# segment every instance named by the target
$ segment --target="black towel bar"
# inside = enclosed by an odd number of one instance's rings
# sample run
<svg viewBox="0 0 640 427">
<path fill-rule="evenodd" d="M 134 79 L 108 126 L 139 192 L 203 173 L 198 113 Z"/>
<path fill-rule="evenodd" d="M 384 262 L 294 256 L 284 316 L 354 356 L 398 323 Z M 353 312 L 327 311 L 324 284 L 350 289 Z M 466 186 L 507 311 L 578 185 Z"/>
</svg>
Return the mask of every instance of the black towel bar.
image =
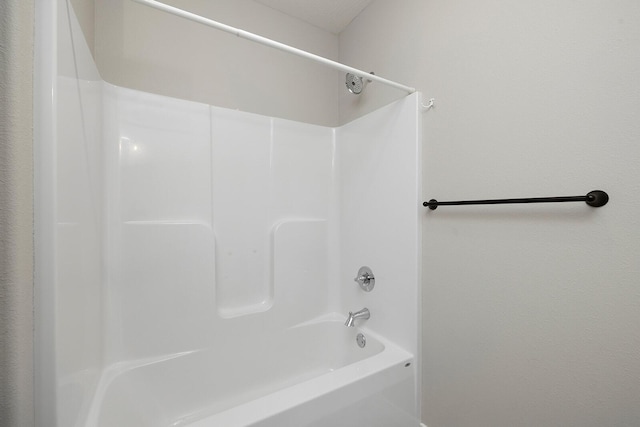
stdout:
<svg viewBox="0 0 640 427">
<path fill-rule="evenodd" d="M 578 202 L 582 201 L 593 207 L 601 207 L 608 203 L 609 197 L 606 192 L 599 190 L 594 190 L 583 196 L 548 197 L 530 198 L 501 199 L 479 200 L 453 201 L 439 202 L 433 198 L 422 205 L 434 211 L 438 206 L 457 205 L 473 205 L 496 204 L 534 203 Z"/>
</svg>

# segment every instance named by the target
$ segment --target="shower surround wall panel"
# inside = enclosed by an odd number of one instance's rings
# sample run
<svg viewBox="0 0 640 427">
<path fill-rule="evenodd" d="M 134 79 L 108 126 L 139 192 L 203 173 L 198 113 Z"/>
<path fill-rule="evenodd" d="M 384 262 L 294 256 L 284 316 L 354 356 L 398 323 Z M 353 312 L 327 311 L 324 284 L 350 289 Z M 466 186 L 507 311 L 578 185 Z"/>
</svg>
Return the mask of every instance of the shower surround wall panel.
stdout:
<svg viewBox="0 0 640 427">
<path fill-rule="evenodd" d="M 300 223 L 297 227 L 302 241 L 318 242 L 321 258 L 326 259 L 326 243 L 321 239 L 304 239 L 304 233 L 326 225 L 330 191 L 329 187 L 333 146 L 330 129 L 212 107 L 211 118 L 213 197 L 213 223 L 216 239 L 216 304 L 220 315 L 227 318 L 249 313 L 265 311 L 273 305 L 275 264 L 279 259 L 274 251 L 275 241 L 283 245 L 288 222 Z M 327 284 L 322 271 L 315 271 L 316 276 L 308 275 L 308 280 L 323 289 Z"/>
<path fill-rule="evenodd" d="M 416 228 L 418 224 L 418 95 L 412 95 L 344 127 L 330 128 L 250 114 L 116 87 L 100 81 L 72 11 L 61 1 L 58 16 L 61 43 L 54 87 L 44 94 L 55 100 L 52 133 L 38 142 L 37 212 L 38 282 L 36 290 L 40 303 L 38 331 L 38 425 L 50 427 L 152 427 L 177 424 L 198 427 L 267 426 L 348 426 L 363 420 L 372 427 L 416 427 L 420 420 L 416 404 L 418 299 Z M 360 264 L 372 266 L 378 281 L 375 291 L 365 295 L 352 280 Z M 369 307 L 373 316 L 350 329 L 343 325 L 347 312 Z M 368 346 L 359 349 L 355 339 L 358 332 L 367 335 Z"/>
<path fill-rule="evenodd" d="M 334 147 L 331 129 L 222 109 L 106 85 L 106 109 L 111 112 L 105 144 L 110 153 L 111 188 L 109 216 L 111 247 L 108 260 L 116 278 L 108 288 L 115 314 L 109 325 L 114 360 L 142 358 L 202 348 L 215 343 L 209 338 L 212 330 L 245 323 L 240 316 L 265 312 L 264 317 L 277 317 L 271 323 L 278 328 L 300 322 L 327 311 L 328 213 Z M 140 317 L 140 307 L 145 307 L 145 316 Z"/>
<path fill-rule="evenodd" d="M 109 133 L 105 139 L 105 146 L 109 153 L 108 169 L 111 174 L 109 200 L 118 201 L 108 206 L 110 248 L 107 261 L 114 275 L 108 287 L 113 316 L 108 323 L 110 346 L 114 360 L 142 358 L 201 347 L 209 325 L 215 319 L 214 290 L 214 238 L 211 225 L 211 188 L 209 107 L 205 105 L 152 96 L 107 85 L 105 106 L 114 120 L 105 122 Z M 144 316 L 139 315 L 144 306 Z"/>
<path fill-rule="evenodd" d="M 37 47 L 42 54 L 36 59 L 41 74 L 35 77 L 36 98 L 34 104 L 36 112 L 35 134 L 38 142 L 34 144 L 35 248 L 35 331 L 36 424 L 43 425 L 76 426 L 84 422 L 104 366 L 103 230 L 104 210 L 104 159 L 102 151 L 102 82 L 72 11 L 65 2 L 44 2 L 38 6 Z"/>
<path fill-rule="evenodd" d="M 367 324 L 411 352 L 417 355 L 418 319 L 420 299 L 420 288 L 411 284 L 420 282 L 420 256 L 421 252 L 420 219 L 424 209 L 414 202 L 421 197 L 420 142 L 419 93 L 384 107 L 339 128 L 337 132 L 338 140 L 340 227 L 341 278 L 355 277 L 359 268 L 364 265 L 371 268 L 377 280 L 373 291 L 365 293 L 356 285 L 340 287 L 340 312 L 359 310 L 364 303 L 372 313 Z"/>
<path fill-rule="evenodd" d="M 271 191 L 270 175 L 271 131 L 271 120 L 266 117 L 248 115 L 240 117 L 223 109 L 217 109 L 211 112 L 212 172 L 212 194 L 215 201 L 212 219 L 217 243 L 215 284 L 216 294 L 216 308 L 222 317 L 233 317 L 244 313 L 263 311 L 269 308 L 273 299 L 273 287 L 269 235 L 269 203 Z M 246 125 L 241 126 L 244 118 Z"/>
</svg>

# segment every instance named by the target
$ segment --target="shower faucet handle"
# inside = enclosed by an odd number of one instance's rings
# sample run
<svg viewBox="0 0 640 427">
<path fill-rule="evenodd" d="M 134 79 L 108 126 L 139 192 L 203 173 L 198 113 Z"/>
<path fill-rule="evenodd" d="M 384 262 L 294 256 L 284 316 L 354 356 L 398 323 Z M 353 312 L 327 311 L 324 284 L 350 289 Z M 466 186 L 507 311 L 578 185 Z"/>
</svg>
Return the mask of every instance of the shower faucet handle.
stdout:
<svg viewBox="0 0 640 427">
<path fill-rule="evenodd" d="M 369 273 L 365 272 L 365 273 L 355 278 L 354 277 L 354 281 L 361 283 L 364 282 L 368 282 L 372 279 L 375 279 Z"/>
<path fill-rule="evenodd" d="M 364 266 L 359 269 L 358 274 L 354 281 L 358 283 L 361 289 L 367 292 L 369 292 L 374 288 L 375 284 L 375 278 L 371 269 L 366 266 Z"/>
</svg>

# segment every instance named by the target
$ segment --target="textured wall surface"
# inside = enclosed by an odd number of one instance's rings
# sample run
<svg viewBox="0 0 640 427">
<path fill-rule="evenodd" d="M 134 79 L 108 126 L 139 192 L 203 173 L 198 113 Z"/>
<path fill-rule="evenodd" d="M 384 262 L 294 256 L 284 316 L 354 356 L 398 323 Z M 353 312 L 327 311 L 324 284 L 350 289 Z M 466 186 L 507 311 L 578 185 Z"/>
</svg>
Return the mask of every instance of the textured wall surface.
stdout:
<svg viewBox="0 0 640 427">
<path fill-rule="evenodd" d="M 4 427 L 33 425 L 33 371 L 32 367 L 33 331 L 32 301 L 33 289 L 33 262 L 32 151 L 32 107 L 33 1 L 7 0 L 0 3 L 0 424 Z"/>
<path fill-rule="evenodd" d="M 639 201 L 633 196 L 640 191 L 640 121 L 640 3 L 632 0 L 563 2 L 544 0 L 534 2 L 409 0 L 400 2 L 375 1 L 341 35 L 341 61 L 374 70 L 378 74 L 411 85 L 436 98 L 436 107 L 424 114 L 424 198 L 444 200 L 573 195 L 585 194 L 592 189 L 605 189 L 611 197 L 609 205 L 596 209 L 580 204 L 462 207 L 443 207 L 424 213 L 423 354 L 423 421 L 430 427 L 465 426 L 640 426 L 640 242 Z M 398 95 L 371 83 L 360 98 L 345 94 L 341 98 L 341 121 L 346 121 Z"/>
</svg>

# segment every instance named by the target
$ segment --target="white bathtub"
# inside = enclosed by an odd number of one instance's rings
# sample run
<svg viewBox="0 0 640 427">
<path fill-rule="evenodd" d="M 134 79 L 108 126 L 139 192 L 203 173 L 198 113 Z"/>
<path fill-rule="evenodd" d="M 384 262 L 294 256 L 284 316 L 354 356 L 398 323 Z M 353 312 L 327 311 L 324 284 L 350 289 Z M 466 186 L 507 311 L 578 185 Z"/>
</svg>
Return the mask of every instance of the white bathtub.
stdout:
<svg viewBox="0 0 640 427">
<path fill-rule="evenodd" d="M 330 426 L 416 427 L 420 422 L 410 414 L 415 414 L 415 363 L 411 354 L 365 330 L 345 327 L 340 321 L 323 321 L 294 327 L 272 335 L 244 339 L 238 337 L 231 343 L 214 348 L 119 364 L 111 368 L 103 377 L 89 415 L 87 425 L 98 427 L 150 427 L 173 426 L 209 427 L 271 426 L 275 427 Z M 367 345 L 361 349 L 356 342 L 356 336 L 361 331 L 367 338 Z"/>
</svg>

